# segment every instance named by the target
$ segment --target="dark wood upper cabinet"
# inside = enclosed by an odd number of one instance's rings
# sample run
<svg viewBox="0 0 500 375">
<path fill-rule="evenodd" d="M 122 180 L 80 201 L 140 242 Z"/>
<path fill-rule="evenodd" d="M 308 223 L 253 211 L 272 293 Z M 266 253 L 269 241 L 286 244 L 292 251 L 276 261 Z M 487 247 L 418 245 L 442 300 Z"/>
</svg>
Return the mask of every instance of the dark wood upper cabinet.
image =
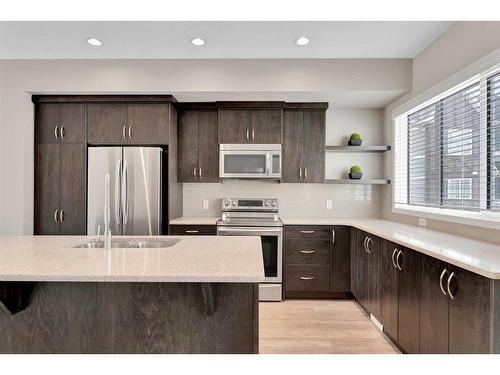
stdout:
<svg viewBox="0 0 500 375">
<path fill-rule="evenodd" d="M 220 143 L 226 144 L 231 143 L 277 144 L 282 144 L 282 119 L 283 109 L 220 109 L 219 115 L 220 139 Z"/>
<path fill-rule="evenodd" d="M 302 157 L 303 153 L 302 149 L 303 145 L 303 112 L 299 111 L 284 111 L 283 137 L 282 158 L 282 182 L 297 183 L 302 181 L 302 175 L 301 171 L 302 165 Z"/>
<path fill-rule="evenodd" d="M 323 183 L 325 176 L 325 111 L 304 111 L 303 130 L 303 156 L 304 182 L 311 183 Z"/>
<path fill-rule="evenodd" d="M 168 144 L 169 140 L 169 104 L 130 104 L 128 107 L 128 117 L 127 124 L 130 129 L 130 134 L 127 128 L 128 141 L 129 143 L 138 144 L 157 144 L 159 145 Z"/>
<path fill-rule="evenodd" d="M 225 144 L 249 143 L 251 140 L 251 136 L 250 132 L 251 128 L 251 114 L 250 110 L 244 109 L 220 109 L 219 115 L 220 143 Z"/>
<path fill-rule="evenodd" d="M 52 235 L 59 234 L 59 192 L 60 164 L 59 143 L 35 143 L 34 185 L 34 234 L 39 235 Z"/>
<path fill-rule="evenodd" d="M 325 110 L 307 110 L 302 111 L 290 110 L 284 110 L 283 135 L 283 164 L 282 182 L 290 182 L 323 183 L 325 174 Z"/>
<path fill-rule="evenodd" d="M 420 298 L 420 254 L 407 248 L 401 247 L 395 257 L 399 272 L 398 292 L 399 298 L 399 313 L 398 317 L 399 325 L 399 334 L 398 341 L 400 345 L 407 353 L 414 354 L 419 354 L 419 348 Z"/>
<path fill-rule="evenodd" d="M 476 274 L 454 266 L 449 266 L 450 273 L 446 282 L 446 290 L 450 296 L 449 300 L 449 353 L 453 354 L 472 353 L 490 353 L 491 318 L 492 310 L 491 300 L 492 280 Z M 449 279 L 449 290 L 448 292 L 448 281 Z"/>
<path fill-rule="evenodd" d="M 60 191 L 59 200 L 60 220 L 59 233 L 66 235 L 77 235 L 86 234 L 86 185 L 86 145 L 82 143 L 69 143 L 60 145 Z"/>
<path fill-rule="evenodd" d="M 399 271 L 395 262 L 396 256 L 399 250 L 399 246 L 398 245 L 386 240 L 382 240 L 381 269 L 381 322 L 384 327 L 384 331 L 393 339 L 397 341 L 399 329 L 398 320 L 399 312 L 398 281 Z"/>
<path fill-rule="evenodd" d="M 123 144 L 127 142 L 128 138 L 128 106 L 125 104 L 88 104 L 88 142 L 92 144 Z"/>
<path fill-rule="evenodd" d="M 179 182 L 219 182 L 219 156 L 218 135 L 217 110 L 185 110 L 180 112 L 178 135 L 178 178 Z"/>
<path fill-rule="evenodd" d="M 35 106 L 35 142 L 85 142 L 85 105 L 78 103 L 40 103 Z"/>
<path fill-rule="evenodd" d="M 331 226 L 331 249 L 330 247 L 331 258 L 330 292 L 350 292 L 351 276 L 350 268 L 351 258 L 351 228 L 347 226 Z"/>
<path fill-rule="evenodd" d="M 169 130 L 169 104 L 164 103 L 150 104 L 139 103 L 135 104 L 115 103 L 106 103 L 102 104 L 92 103 L 88 105 L 88 142 L 92 144 L 127 144 L 150 145 L 159 145 L 168 144 Z"/>
<path fill-rule="evenodd" d="M 282 144 L 282 133 L 283 111 L 280 109 L 271 109 L 267 110 L 251 110 L 251 143 L 262 144 Z"/>
<path fill-rule="evenodd" d="M 448 297 L 446 291 L 447 264 L 434 258 L 425 255 L 421 255 L 420 260 L 420 304 L 419 345 L 421 354 L 443 354 L 448 353 L 448 328 L 449 306 Z"/>
</svg>

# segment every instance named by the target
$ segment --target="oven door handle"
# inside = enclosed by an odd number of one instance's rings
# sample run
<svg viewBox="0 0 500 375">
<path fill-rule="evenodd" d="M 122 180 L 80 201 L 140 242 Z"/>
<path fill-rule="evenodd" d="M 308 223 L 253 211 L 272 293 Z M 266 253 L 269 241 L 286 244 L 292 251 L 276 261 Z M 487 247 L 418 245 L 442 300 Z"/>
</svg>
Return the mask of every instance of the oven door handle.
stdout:
<svg viewBox="0 0 500 375">
<path fill-rule="evenodd" d="M 253 228 L 238 228 L 240 229 L 232 228 L 219 228 L 217 229 L 218 233 L 247 233 L 247 234 L 252 232 L 259 233 L 275 233 L 279 234 L 283 233 L 281 229 L 267 228 L 261 228 L 257 229 Z M 255 235 L 258 236 L 258 234 Z"/>
</svg>

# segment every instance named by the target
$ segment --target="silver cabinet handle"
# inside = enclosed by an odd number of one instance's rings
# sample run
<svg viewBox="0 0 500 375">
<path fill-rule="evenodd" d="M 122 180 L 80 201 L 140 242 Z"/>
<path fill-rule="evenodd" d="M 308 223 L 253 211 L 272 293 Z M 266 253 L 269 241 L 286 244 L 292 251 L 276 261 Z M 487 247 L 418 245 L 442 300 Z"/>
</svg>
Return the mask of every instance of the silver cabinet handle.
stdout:
<svg viewBox="0 0 500 375">
<path fill-rule="evenodd" d="M 372 253 L 369 247 L 370 240 L 371 241 L 372 241 L 371 237 L 368 237 L 366 243 L 366 251 L 370 254 Z"/>
<path fill-rule="evenodd" d="M 249 130 L 247 127 L 246 132 L 246 140 L 248 143 L 249 139 Z"/>
<path fill-rule="evenodd" d="M 126 138 L 126 126 L 123 126 L 122 131 L 122 135 L 125 140 Z"/>
<path fill-rule="evenodd" d="M 252 136 L 252 140 L 254 140 L 255 136 L 255 132 L 253 128 L 252 127 L 251 134 Z"/>
<path fill-rule="evenodd" d="M 312 234 L 316 232 L 313 230 L 301 230 L 300 233 L 305 234 Z"/>
<path fill-rule="evenodd" d="M 197 169 L 196 166 L 193 170 L 193 176 L 195 180 L 197 176 Z"/>
<path fill-rule="evenodd" d="M 332 244 L 336 243 L 335 242 L 335 231 L 336 230 L 332 229 Z"/>
<path fill-rule="evenodd" d="M 132 128 L 130 125 L 128 128 L 128 135 L 129 139 L 132 139 Z"/>
<path fill-rule="evenodd" d="M 368 253 L 366 245 L 368 237 L 366 235 L 365 237 L 363 246 L 366 253 L 367 251 Z"/>
<path fill-rule="evenodd" d="M 311 254 L 316 252 L 313 250 L 301 250 L 300 252 L 304 254 Z"/>
<path fill-rule="evenodd" d="M 203 168 L 199 167 L 198 175 L 201 180 L 202 174 L 202 169 Z"/>
<path fill-rule="evenodd" d="M 54 135 L 57 140 L 59 137 L 59 126 L 55 126 L 54 131 Z"/>
<path fill-rule="evenodd" d="M 395 268 L 398 268 L 395 262 L 395 255 L 398 250 L 399 249 L 395 248 L 392 254 L 392 263 Z"/>
<path fill-rule="evenodd" d="M 307 179 L 307 168 L 304 168 L 304 179 Z"/>
<path fill-rule="evenodd" d="M 63 140 L 65 137 L 65 127 L 64 125 L 60 127 L 60 135 Z"/>
<path fill-rule="evenodd" d="M 199 233 L 199 230 L 185 230 L 185 233 Z"/>
<path fill-rule="evenodd" d="M 453 300 L 455 296 L 452 293 L 450 289 L 450 285 L 451 281 L 455 275 L 454 272 L 451 272 L 451 273 L 447 280 L 447 290 L 448 294 L 452 300 Z"/>
<path fill-rule="evenodd" d="M 57 208 L 54 213 L 54 219 L 55 223 L 58 223 L 59 217 L 59 211 Z"/>
<path fill-rule="evenodd" d="M 400 264 L 400 257 L 402 253 L 402 252 L 400 249 L 396 258 L 397 269 L 398 268 L 401 272 L 402 268 Z"/>
<path fill-rule="evenodd" d="M 309 277 L 305 276 L 304 276 L 300 276 L 300 279 L 303 280 L 312 280 L 316 278 L 312 276 Z"/>
<path fill-rule="evenodd" d="M 64 223 L 65 213 L 63 208 L 61 211 L 60 209 L 59 218 L 61 223 Z"/>
<path fill-rule="evenodd" d="M 299 168 L 299 180 L 302 180 L 302 168 Z"/>
<path fill-rule="evenodd" d="M 440 276 L 439 285 L 442 292 L 446 297 L 447 294 L 444 288 L 443 287 L 443 279 L 446 273 L 447 273 L 447 269 L 443 269 L 443 270 Z"/>
</svg>

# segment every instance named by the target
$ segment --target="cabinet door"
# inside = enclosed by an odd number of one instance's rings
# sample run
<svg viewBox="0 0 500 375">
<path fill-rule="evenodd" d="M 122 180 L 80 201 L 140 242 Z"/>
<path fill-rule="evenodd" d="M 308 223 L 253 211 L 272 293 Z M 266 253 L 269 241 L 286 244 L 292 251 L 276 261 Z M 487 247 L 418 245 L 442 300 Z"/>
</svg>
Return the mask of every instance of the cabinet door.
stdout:
<svg viewBox="0 0 500 375">
<path fill-rule="evenodd" d="M 384 327 L 384 331 L 397 341 L 398 337 L 398 275 L 399 271 L 395 264 L 395 256 L 399 250 L 399 246 L 387 240 L 382 240 L 381 269 L 381 322 Z"/>
<path fill-rule="evenodd" d="M 35 106 L 35 142 L 84 142 L 85 138 L 85 105 L 73 103 L 42 103 Z"/>
<path fill-rule="evenodd" d="M 178 182 L 195 182 L 198 178 L 197 167 L 198 169 L 198 142 L 199 138 L 198 131 L 198 111 L 182 111 L 179 117 L 178 138 Z"/>
<path fill-rule="evenodd" d="M 60 147 L 59 143 L 35 143 L 34 188 L 34 235 L 52 235 L 59 234 L 58 212 L 59 206 L 59 191 L 60 169 Z"/>
<path fill-rule="evenodd" d="M 219 153 L 218 134 L 217 111 L 199 111 L 198 116 L 198 139 L 199 169 L 198 173 L 200 182 L 219 182 Z"/>
<path fill-rule="evenodd" d="M 128 105 L 127 134 L 129 143 L 145 145 L 161 145 L 168 144 L 169 140 L 169 104 L 134 104 Z M 128 126 L 130 128 L 130 134 Z"/>
<path fill-rule="evenodd" d="M 370 313 L 380 320 L 381 313 L 380 302 L 380 290 L 381 268 L 381 253 L 380 238 L 373 236 L 369 234 L 367 244 L 368 252 L 368 290 L 367 303 Z"/>
<path fill-rule="evenodd" d="M 295 183 L 302 182 L 300 169 L 302 168 L 302 155 L 303 133 L 303 112 L 299 111 L 285 111 L 284 114 L 283 137 L 282 160 L 282 182 L 287 183 Z"/>
<path fill-rule="evenodd" d="M 344 226 L 333 226 L 331 229 L 331 247 L 330 251 L 331 255 L 331 265 L 330 288 L 331 292 L 349 292 L 350 290 L 351 277 L 350 270 L 350 246 L 351 238 L 350 227 Z"/>
<path fill-rule="evenodd" d="M 448 353 L 448 333 L 449 297 L 443 293 L 440 287 L 440 276 L 445 269 L 447 270 L 446 275 L 449 275 L 446 263 L 428 256 L 420 255 L 420 318 L 419 341 L 420 353 L 429 354 L 443 354 Z M 443 279 L 443 286 L 445 287 L 446 279 Z"/>
<path fill-rule="evenodd" d="M 407 248 L 400 248 L 397 258 L 397 263 L 401 269 L 399 273 L 399 335 L 398 342 L 407 353 L 415 354 L 419 354 L 419 326 L 420 320 L 419 316 L 420 302 L 420 254 Z"/>
<path fill-rule="evenodd" d="M 60 217 L 60 234 L 69 235 L 85 235 L 87 231 L 86 226 L 86 144 L 82 143 L 61 143 L 60 148 L 61 161 L 60 164 L 60 197 L 59 201 Z"/>
<path fill-rule="evenodd" d="M 357 288 L 358 268 L 357 260 L 358 238 L 358 230 L 352 226 L 350 229 L 351 234 L 350 245 L 350 268 L 351 276 L 350 274 L 351 284 L 351 292 L 357 300 L 358 298 Z"/>
<path fill-rule="evenodd" d="M 304 178 L 304 182 L 313 183 L 323 183 L 325 176 L 325 111 L 304 111 L 303 130 L 303 156 Z"/>
<path fill-rule="evenodd" d="M 128 140 L 128 135 L 123 133 L 123 127 L 128 128 L 128 107 L 124 104 L 88 104 L 88 142 L 92 144 L 125 144 Z"/>
<path fill-rule="evenodd" d="M 449 353 L 455 354 L 466 353 L 490 353 L 490 329 L 491 307 L 491 280 L 476 274 L 451 265 L 450 270 L 453 274 L 450 280 L 450 292 L 455 297 L 449 299 Z M 448 280 L 442 284 L 447 284 Z"/>
<path fill-rule="evenodd" d="M 250 143 L 251 118 L 250 110 L 234 110 L 224 109 L 219 112 L 220 143 L 227 144 L 236 143 Z"/>
<path fill-rule="evenodd" d="M 251 111 L 251 132 L 252 136 L 251 142 L 257 144 L 282 144 L 282 109 L 274 109 L 272 110 L 255 110 Z"/>
<path fill-rule="evenodd" d="M 368 254 L 365 249 L 364 242 L 367 237 L 366 233 L 358 229 L 357 244 L 357 300 L 365 309 L 369 309 L 368 302 L 368 282 L 369 284 L 368 275 Z"/>
</svg>

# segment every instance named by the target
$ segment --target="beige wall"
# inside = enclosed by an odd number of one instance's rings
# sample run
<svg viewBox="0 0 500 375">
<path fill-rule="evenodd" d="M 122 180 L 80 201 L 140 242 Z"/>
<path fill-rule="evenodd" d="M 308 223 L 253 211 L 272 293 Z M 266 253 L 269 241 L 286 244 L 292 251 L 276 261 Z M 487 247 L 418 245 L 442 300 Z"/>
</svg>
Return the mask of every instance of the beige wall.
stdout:
<svg viewBox="0 0 500 375">
<path fill-rule="evenodd" d="M 240 100 L 274 96 L 274 100 L 292 98 L 296 100 L 329 100 L 332 108 L 336 97 L 348 98 L 352 104 L 358 98 L 392 95 L 409 91 L 411 84 L 411 61 L 403 59 L 313 60 L 290 59 L 286 60 L 242 60 L 26 60 L 0 61 L 0 234 L 31 234 L 33 229 L 33 106 L 31 102 L 31 93 L 166 93 L 205 100 L 219 98 L 222 93 L 226 99 L 236 96 Z M 380 130 L 382 125 L 378 122 L 375 126 Z"/>
<path fill-rule="evenodd" d="M 400 112 L 400 108 L 408 109 L 415 105 L 428 99 L 442 91 L 443 87 L 456 85 L 467 76 L 471 77 L 492 65 L 492 61 L 500 62 L 500 22 L 457 22 L 440 37 L 413 59 L 413 87 L 411 92 L 405 95 L 387 107 L 384 112 L 384 133 L 385 141 L 389 144 L 393 144 L 393 112 Z M 500 243 L 500 234 L 498 230 L 484 229 L 479 227 L 427 219 L 427 227 L 473 238 Z M 418 224 L 418 218 L 413 216 L 400 215 L 392 213 L 392 185 L 384 188 L 381 195 L 382 203 L 382 217 L 411 224 Z M 391 175 L 393 168 L 393 151 L 386 154 L 384 166 L 386 175 Z"/>
</svg>

